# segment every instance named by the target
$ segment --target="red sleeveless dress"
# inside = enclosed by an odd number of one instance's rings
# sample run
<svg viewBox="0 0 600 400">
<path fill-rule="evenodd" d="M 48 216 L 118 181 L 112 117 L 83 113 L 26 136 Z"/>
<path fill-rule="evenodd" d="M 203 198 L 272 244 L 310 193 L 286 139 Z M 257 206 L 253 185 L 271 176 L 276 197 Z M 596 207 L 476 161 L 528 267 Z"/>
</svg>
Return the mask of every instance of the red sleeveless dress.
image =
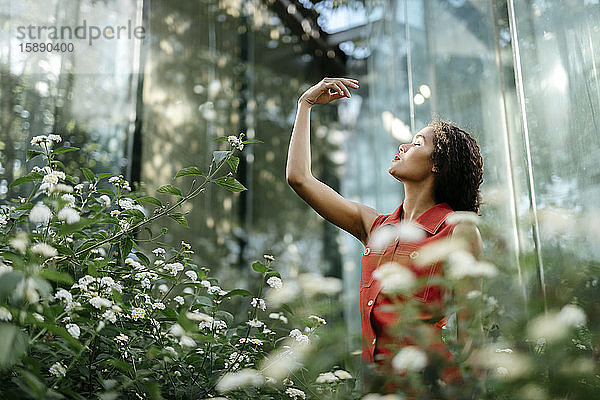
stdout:
<svg viewBox="0 0 600 400">
<path fill-rule="evenodd" d="M 432 278 L 443 275 L 441 264 L 424 267 L 416 267 L 412 260 L 417 257 L 421 247 L 436 240 L 450 236 L 455 226 L 445 223 L 445 217 L 453 211 L 447 204 L 443 203 L 429 208 L 413 222 L 424 231 L 424 236 L 419 242 L 392 241 L 385 249 L 373 249 L 370 242 L 366 245 L 361 262 L 360 307 L 363 341 L 363 359 L 367 362 L 375 362 L 382 363 L 389 362 L 394 353 L 387 345 L 402 346 L 411 344 L 411 337 L 397 338 L 391 332 L 401 316 L 385 307 L 393 302 L 406 301 L 406 298 L 399 297 L 391 298 L 382 293 L 379 283 L 372 275 L 377 267 L 388 262 L 396 262 L 410 269 L 420 278 L 428 275 L 427 283 L 412 294 L 411 298 L 418 301 L 419 307 L 418 319 L 425 321 L 434 328 L 434 336 L 439 333 L 438 340 L 434 340 L 429 349 L 433 349 L 448 360 L 453 357 L 441 340 L 441 330 L 447 321 L 444 311 L 447 300 L 443 289 L 431 282 Z M 403 207 L 402 203 L 392 214 L 379 216 L 373 223 L 371 234 L 384 225 L 400 224 Z M 454 370 L 443 373 L 451 381 L 457 378 L 458 371 Z"/>
</svg>

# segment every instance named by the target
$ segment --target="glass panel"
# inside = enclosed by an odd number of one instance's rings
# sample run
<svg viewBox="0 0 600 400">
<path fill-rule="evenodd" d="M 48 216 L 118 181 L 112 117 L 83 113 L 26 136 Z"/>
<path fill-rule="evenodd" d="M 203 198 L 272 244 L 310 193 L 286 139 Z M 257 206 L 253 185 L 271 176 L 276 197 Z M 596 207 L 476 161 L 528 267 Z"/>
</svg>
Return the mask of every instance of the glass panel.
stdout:
<svg viewBox="0 0 600 400">
<path fill-rule="evenodd" d="M 590 261 L 600 259 L 600 252 L 595 237 L 599 212 L 598 203 L 600 188 L 597 153 L 600 149 L 598 136 L 600 121 L 600 88 L 597 71 L 600 59 L 597 46 L 600 41 L 600 11 L 597 1 L 571 2 L 547 1 L 510 2 L 514 7 L 511 21 L 518 35 L 518 50 L 516 64 L 520 71 L 521 98 L 524 114 L 523 123 L 528 140 L 531 170 L 532 193 L 537 207 L 535 218 L 541 243 L 540 254 L 540 269 L 549 287 L 564 288 L 565 261 L 580 273 L 584 273 Z M 551 298 L 567 301 L 568 289 L 552 294 Z"/>
</svg>

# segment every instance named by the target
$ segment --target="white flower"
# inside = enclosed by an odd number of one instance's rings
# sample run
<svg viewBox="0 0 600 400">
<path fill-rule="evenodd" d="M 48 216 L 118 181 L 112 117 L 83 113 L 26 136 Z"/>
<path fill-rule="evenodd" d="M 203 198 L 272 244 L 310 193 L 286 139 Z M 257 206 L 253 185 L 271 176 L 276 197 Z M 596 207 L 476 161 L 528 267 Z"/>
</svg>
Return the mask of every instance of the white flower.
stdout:
<svg viewBox="0 0 600 400">
<path fill-rule="evenodd" d="M 66 368 L 63 364 L 59 362 L 55 362 L 49 369 L 49 373 L 57 377 L 64 377 L 66 374 Z"/>
<path fill-rule="evenodd" d="M 80 218 L 79 214 L 76 210 L 72 208 L 67 206 L 60 210 L 58 214 L 58 219 L 61 220 L 66 221 L 67 224 L 73 224 L 79 222 Z"/>
<path fill-rule="evenodd" d="M 116 284 L 113 278 L 111 277 L 102 277 L 100 281 L 100 283 L 102 286 L 106 286 L 110 288 L 111 288 L 114 286 L 116 286 Z"/>
<path fill-rule="evenodd" d="M 13 267 L 10 265 L 2 264 L 4 263 L 0 262 L 0 276 L 6 273 L 13 271 Z"/>
<path fill-rule="evenodd" d="M 254 369 L 243 369 L 237 372 L 230 372 L 221 377 L 216 386 L 217 390 L 222 393 L 246 387 L 258 387 L 264 384 L 265 379 L 264 376 Z"/>
<path fill-rule="evenodd" d="M 66 290 L 64 289 L 60 289 L 55 293 L 54 297 L 57 299 L 61 299 L 70 305 L 73 301 L 72 294 Z"/>
<path fill-rule="evenodd" d="M 403 222 L 393 225 L 386 224 L 375 230 L 369 244 L 372 249 L 379 250 L 385 249 L 387 247 L 393 242 L 400 240 L 406 242 L 417 242 L 421 240 L 425 237 L 424 231 L 415 224 L 408 222 Z"/>
<path fill-rule="evenodd" d="M 336 370 L 335 372 L 334 370 L 334 375 L 340 379 L 343 380 L 353 379 L 353 377 L 348 371 L 342 370 Z"/>
<path fill-rule="evenodd" d="M 253 298 L 251 302 L 252 307 L 261 309 L 261 310 L 265 311 L 266 309 L 266 305 L 264 300 L 259 298 Z"/>
<path fill-rule="evenodd" d="M 64 184 L 60 183 L 58 183 L 50 188 L 51 193 L 72 193 L 74 189 L 71 185 Z M 73 205 L 75 201 L 74 197 L 73 196 Z"/>
<path fill-rule="evenodd" d="M 193 321 L 208 322 L 212 322 L 213 318 L 210 316 L 201 312 L 195 311 L 191 311 L 193 312 L 187 312 L 186 315 L 187 318 Z"/>
<path fill-rule="evenodd" d="M 380 282 L 383 292 L 388 293 L 393 293 L 410 291 L 414 286 L 416 282 L 416 275 L 409 269 L 395 262 L 389 262 L 377 268 L 373 273 L 373 277 Z"/>
<path fill-rule="evenodd" d="M 34 206 L 30 211 L 29 220 L 34 223 L 40 223 L 47 224 L 52 217 L 52 213 L 49 207 L 43 204 L 39 204 Z"/>
<path fill-rule="evenodd" d="M 161 257 L 165 255 L 166 251 L 162 248 L 157 248 L 153 250 L 152 249 L 152 253 L 157 257 Z"/>
<path fill-rule="evenodd" d="M 181 241 L 181 246 L 186 249 L 189 250 L 191 249 L 191 245 L 184 241 Z"/>
<path fill-rule="evenodd" d="M 263 255 L 263 256 L 266 260 L 270 261 L 274 261 L 275 259 L 272 255 L 266 254 Z"/>
<path fill-rule="evenodd" d="M 189 270 L 185 272 L 185 274 L 188 278 L 194 282 L 196 282 L 198 278 L 197 273 L 195 271 Z"/>
<path fill-rule="evenodd" d="M 254 319 L 246 322 L 249 326 L 257 328 L 264 326 L 264 324 L 262 321 Z"/>
<path fill-rule="evenodd" d="M 392 366 L 396 369 L 400 371 L 419 371 L 425 368 L 427 364 L 427 357 L 425 353 L 416 346 L 408 346 L 401 349 L 392 360 Z"/>
<path fill-rule="evenodd" d="M 33 316 L 36 320 L 40 322 L 44 322 L 45 318 L 40 314 L 35 312 L 34 311 Z"/>
<path fill-rule="evenodd" d="M 110 213 L 111 217 L 116 217 L 122 213 L 118 210 L 112 210 Z"/>
<path fill-rule="evenodd" d="M 200 285 L 208 289 L 209 288 L 211 287 L 211 283 L 210 282 L 206 280 L 202 280 L 200 283 Z"/>
<path fill-rule="evenodd" d="M 587 318 L 585 312 L 579 307 L 575 305 L 571 304 L 566 304 L 557 315 L 557 319 L 562 323 L 570 327 L 579 328 L 586 324 Z"/>
<path fill-rule="evenodd" d="M 6 214 L 0 214 L 0 226 L 5 226 L 7 224 L 8 220 L 8 218 Z"/>
<path fill-rule="evenodd" d="M 185 347 L 196 347 L 196 342 L 190 337 L 186 335 L 184 335 L 180 337 L 179 342 L 180 346 Z"/>
<path fill-rule="evenodd" d="M 131 318 L 135 320 L 141 319 L 145 317 L 146 313 L 147 312 L 143 309 L 138 307 L 135 307 L 131 309 Z"/>
<path fill-rule="evenodd" d="M 456 211 L 451 213 L 446 217 L 445 222 L 449 224 L 454 225 L 461 223 L 470 223 L 476 225 L 480 222 L 480 217 L 476 213 L 469 211 Z"/>
<path fill-rule="evenodd" d="M 31 303 L 36 303 L 40 298 L 36 281 L 30 277 L 29 278 L 21 280 L 15 289 L 16 296 L 21 298 L 25 298 Z"/>
<path fill-rule="evenodd" d="M 28 243 L 28 235 L 23 232 L 22 232 L 18 234 L 14 238 L 10 239 L 9 244 L 14 248 L 22 253 L 25 253 Z"/>
<path fill-rule="evenodd" d="M 475 351 L 472 356 L 473 362 L 478 365 L 487 369 L 492 370 L 492 375 L 506 379 L 515 379 L 532 372 L 532 364 L 530 359 L 525 355 L 514 352 L 498 351 L 498 348 L 489 345 L 488 347 Z"/>
<path fill-rule="evenodd" d="M 183 297 L 181 296 L 177 296 L 173 298 L 174 301 L 181 305 L 183 305 L 185 301 Z"/>
<path fill-rule="evenodd" d="M 181 337 L 181 336 L 185 335 L 185 331 L 182 326 L 176 323 L 170 329 L 170 333 L 177 337 Z"/>
<path fill-rule="evenodd" d="M 12 315 L 10 311 L 4 307 L 0 306 L 0 320 L 3 321 L 11 321 L 12 319 Z"/>
<path fill-rule="evenodd" d="M 449 265 L 448 276 L 452 279 L 458 280 L 467 277 L 492 277 L 496 276 L 498 272 L 495 266 L 490 263 L 483 261 L 477 261 L 470 252 L 463 250 L 457 250 L 448 255 L 448 259 Z"/>
<path fill-rule="evenodd" d="M 60 135 L 54 134 L 49 134 L 47 138 L 47 140 L 52 141 L 58 143 L 62 141 L 62 139 Z"/>
<path fill-rule="evenodd" d="M 338 383 L 340 380 L 334 373 L 330 372 L 320 373 L 319 376 L 315 379 L 316 383 L 321 384 L 331 384 Z"/>
<path fill-rule="evenodd" d="M 129 198 L 123 198 L 118 200 L 118 204 L 121 208 L 126 210 L 135 208 L 135 204 L 133 200 Z"/>
<path fill-rule="evenodd" d="M 418 265 L 423 267 L 437 263 L 444 260 L 452 253 L 458 250 L 468 250 L 469 246 L 464 240 L 450 237 L 441 240 L 437 240 L 427 244 L 419 249 L 417 257 L 413 261 Z"/>
<path fill-rule="evenodd" d="M 73 207 L 75 203 L 76 199 L 75 198 L 72 194 L 63 194 L 61 197 L 61 199 L 67 202 L 70 207 Z"/>
<path fill-rule="evenodd" d="M 105 195 L 101 195 L 97 200 L 104 208 L 109 207 L 111 203 L 111 200 L 109 196 Z"/>
<path fill-rule="evenodd" d="M 301 390 L 294 388 L 287 388 L 285 392 L 290 398 L 295 399 L 293 400 L 300 399 L 304 400 L 307 398 L 306 397 L 305 393 Z"/>
<path fill-rule="evenodd" d="M 269 316 L 269 318 L 274 319 L 278 319 L 287 324 L 288 323 L 288 319 L 283 315 L 280 313 L 270 313 Z"/>
<path fill-rule="evenodd" d="M 30 144 L 33 145 L 40 145 L 48 140 L 48 137 L 45 135 L 38 135 L 40 136 L 35 136 L 31 139 Z"/>
<path fill-rule="evenodd" d="M 329 295 L 333 295 L 339 293 L 342 289 L 342 282 L 340 279 L 332 277 L 326 277 L 312 273 L 305 273 L 298 276 L 298 281 L 302 289 L 303 294 L 312 295 L 322 294 Z"/>
<path fill-rule="evenodd" d="M 279 277 L 273 276 L 269 278 L 268 278 L 266 282 L 270 287 L 275 289 L 277 290 L 282 289 L 283 285 L 283 284 L 282 280 Z"/>
<path fill-rule="evenodd" d="M 165 309 L 165 305 L 161 302 L 156 302 L 152 304 L 152 308 L 154 309 L 158 309 L 163 310 Z"/>
<path fill-rule="evenodd" d="M 103 307 L 107 308 L 112 306 L 112 302 L 110 300 L 97 296 L 93 296 L 89 301 L 90 305 L 98 309 L 100 309 Z"/>
<path fill-rule="evenodd" d="M 229 135 L 231 136 L 228 136 L 228 141 L 232 147 L 234 147 L 241 151 L 244 147 L 244 145 L 241 139 L 233 135 Z"/>
<path fill-rule="evenodd" d="M 107 310 L 103 313 L 102 317 L 105 319 L 106 319 L 112 323 L 115 323 L 117 318 L 115 312 L 112 310 Z"/>
<path fill-rule="evenodd" d="M 303 344 L 310 344 L 310 340 L 308 336 L 301 333 L 301 331 L 297 329 L 293 329 L 290 333 L 289 336 L 295 338 L 295 340 Z"/>
<path fill-rule="evenodd" d="M 58 251 L 53 247 L 45 243 L 38 243 L 31 247 L 31 252 L 34 253 L 39 254 L 47 258 L 54 257 L 58 254 Z"/>
<path fill-rule="evenodd" d="M 70 324 L 66 324 L 65 327 L 67 329 L 68 333 L 72 335 L 75 339 L 78 339 L 80 336 L 81 332 L 79 326 L 75 324 L 69 323 Z"/>
<path fill-rule="evenodd" d="M 174 276 L 178 274 L 178 272 L 182 271 L 184 268 L 184 267 L 181 263 L 177 262 L 173 263 L 166 264 L 164 265 L 164 269 L 168 272 Z"/>
<path fill-rule="evenodd" d="M 317 324 L 320 324 L 325 325 L 326 323 L 325 319 L 322 318 L 315 315 L 311 315 L 307 318 L 314 320 Z"/>
</svg>

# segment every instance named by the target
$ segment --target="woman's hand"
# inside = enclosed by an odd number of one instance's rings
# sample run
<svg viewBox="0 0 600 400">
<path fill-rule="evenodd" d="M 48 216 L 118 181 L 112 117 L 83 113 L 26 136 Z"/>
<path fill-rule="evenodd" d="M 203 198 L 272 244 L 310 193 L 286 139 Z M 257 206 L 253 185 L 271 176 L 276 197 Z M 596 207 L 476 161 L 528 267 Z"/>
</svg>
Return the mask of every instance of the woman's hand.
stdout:
<svg viewBox="0 0 600 400">
<path fill-rule="evenodd" d="M 343 97 L 351 97 L 348 87 L 355 89 L 359 87 L 358 80 L 346 78 L 325 78 L 318 83 L 310 88 L 300 97 L 299 102 L 303 102 L 311 106 L 314 104 L 324 104 Z"/>
</svg>

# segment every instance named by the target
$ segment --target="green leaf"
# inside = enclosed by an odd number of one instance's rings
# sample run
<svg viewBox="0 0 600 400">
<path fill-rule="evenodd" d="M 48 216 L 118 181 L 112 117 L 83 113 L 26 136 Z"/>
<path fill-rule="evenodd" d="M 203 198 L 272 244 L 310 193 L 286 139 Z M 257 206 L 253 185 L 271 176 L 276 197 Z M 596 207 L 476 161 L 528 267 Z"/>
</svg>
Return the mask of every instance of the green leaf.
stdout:
<svg viewBox="0 0 600 400">
<path fill-rule="evenodd" d="M 243 185 L 234 178 L 232 177 L 219 177 L 221 178 L 214 179 L 213 182 L 222 187 L 233 192 L 240 192 L 246 190 L 247 190 Z"/>
<path fill-rule="evenodd" d="M 141 252 L 137 252 L 136 255 L 144 264 L 148 266 L 150 265 L 150 261 L 147 256 L 140 251 Z"/>
<path fill-rule="evenodd" d="M 131 250 L 133 246 L 133 242 L 130 238 L 125 237 L 123 238 L 122 238 L 119 244 L 122 259 L 125 260 L 131 251 Z"/>
<path fill-rule="evenodd" d="M 262 141 L 258 140 L 247 140 L 242 142 L 243 144 L 258 143 L 263 143 Z"/>
<path fill-rule="evenodd" d="M 74 281 L 70 274 L 46 268 L 47 269 L 43 269 L 39 272 L 39 276 L 45 279 L 56 282 L 61 283 L 68 285 L 72 285 Z"/>
<path fill-rule="evenodd" d="M 226 142 L 228 142 L 228 138 L 227 136 L 223 136 L 215 139 L 216 140 Z"/>
<path fill-rule="evenodd" d="M 28 161 L 40 155 L 42 155 L 45 153 L 38 151 L 32 150 L 28 150 L 30 151 L 27 151 L 26 160 Z"/>
<path fill-rule="evenodd" d="M 143 219 L 145 219 L 146 218 L 143 212 L 142 213 L 139 209 L 135 209 L 131 208 L 133 209 L 127 209 L 122 211 L 121 215 L 128 215 Z"/>
<path fill-rule="evenodd" d="M 12 295 L 17 285 L 24 279 L 24 275 L 21 271 L 15 270 L 13 271 L 4 273 L 1 277 L 0 282 L 0 300 L 7 298 Z"/>
<path fill-rule="evenodd" d="M 16 210 L 30 210 L 35 206 L 31 203 L 24 203 L 26 204 L 22 204 L 16 207 Z"/>
<path fill-rule="evenodd" d="M 177 195 L 182 196 L 182 193 L 180 189 L 172 185 L 164 185 L 166 186 L 162 186 L 156 191 L 159 193 L 164 193 Z"/>
<path fill-rule="evenodd" d="M 237 172 L 238 167 L 239 163 L 239 158 L 235 156 L 232 156 L 226 160 L 233 172 Z"/>
<path fill-rule="evenodd" d="M 81 169 L 85 177 L 88 181 L 92 182 L 95 180 L 95 176 L 93 172 L 88 168 L 82 167 Z"/>
<path fill-rule="evenodd" d="M 94 218 L 86 218 L 82 217 L 79 221 L 73 224 L 62 224 L 57 233 L 61 236 L 66 236 L 75 232 L 78 232 L 91 225 L 95 224 L 98 220 Z"/>
<path fill-rule="evenodd" d="M 79 148 L 75 147 L 71 147 L 66 146 L 54 149 L 53 150 L 53 154 L 60 154 L 79 150 Z"/>
<path fill-rule="evenodd" d="M 34 181 L 36 179 L 40 179 L 44 177 L 42 175 L 37 173 L 32 172 L 22 177 L 18 178 L 9 185 L 9 188 L 11 188 L 22 184 L 25 183 Z"/>
<path fill-rule="evenodd" d="M 268 269 L 268 267 L 260 262 L 258 261 L 257 261 L 252 264 L 252 266 L 253 270 L 259 273 L 266 273 Z"/>
<path fill-rule="evenodd" d="M 282 304 L 281 307 L 283 309 L 289 313 L 289 314 L 294 315 L 294 314 L 291 308 L 286 304 Z"/>
<path fill-rule="evenodd" d="M 188 223 L 186 218 L 184 214 L 179 213 L 175 213 L 167 215 L 181 225 L 189 228 Z"/>
<path fill-rule="evenodd" d="M 213 151 L 213 156 L 215 163 L 215 164 L 219 165 L 229 154 L 231 152 L 227 151 Z"/>
<path fill-rule="evenodd" d="M 104 194 L 110 196 L 114 196 L 115 194 L 115 192 L 110 190 L 103 189 L 99 189 L 98 192 L 102 194 Z"/>
<path fill-rule="evenodd" d="M 110 177 L 114 175 L 110 173 L 101 173 L 97 175 L 97 177 L 98 181 L 99 181 L 108 177 Z"/>
<path fill-rule="evenodd" d="M 204 176 L 203 172 L 197 167 L 193 166 L 192 166 L 179 170 L 175 176 L 175 178 L 188 175 L 195 175 Z"/>
<path fill-rule="evenodd" d="M 161 207 L 162 205 L 161 201 L 154 197 L 150 196 L 142 196 L 135 199 L 139 202 L 144 202 L 156 205 L 157 206 Z"/>
<path fill-rule="evenodd" d="M 122 360 L 118 359 L 110 359 L 106 361 L 107 364 L 116 368 L 122 372 L 133 375 L 133 369 L 130 364 Z"/>
<path fill-rule="evenodd" d="M 0 368 L 7 368 L 17 363 L 26 352 L 28 344 L 28 336 L 15 326 L 10 324 L 4 324 L 0 324 L 0 336 L 3 340 L 0 340 Z"/>
<path fill-rule="evenodd" d="M 247 290 L 243 289 L 235 289 L 230 291 L 225 295 L 226 297 L 237 296 L 235 295 L 246 297 L 252 297 L 253 295 L 252 293 Z"/>
</svg>

